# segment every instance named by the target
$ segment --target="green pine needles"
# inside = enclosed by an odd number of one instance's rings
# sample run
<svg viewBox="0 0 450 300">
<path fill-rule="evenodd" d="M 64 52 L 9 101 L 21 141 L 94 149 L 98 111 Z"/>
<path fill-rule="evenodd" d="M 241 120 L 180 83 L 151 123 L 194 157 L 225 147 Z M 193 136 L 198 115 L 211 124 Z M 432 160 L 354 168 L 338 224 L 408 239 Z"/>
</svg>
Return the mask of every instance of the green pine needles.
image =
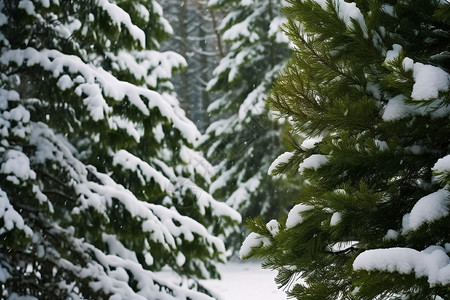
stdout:
<svg viewBox="0 0 450 300">
<path fill-rule="evenodd" d="M 260 218 L 249 220 L 248 225 L 252 231 L 241 249 L 241 258 L 263 257 L 265 267 L 278 270 L 277 281 L 292 298 L 303 299 L 450 299 L 450 213 L 450 94 L 450 48 L 449 2 L 445 1 L 397 1 L 289 0 L 285 12 L 289 19 L 285 26 L 286 32 L 294 45 L 292 58 L 276 83 L 269 101 L 271 108 L 291 122 L 288 140 L 292 150 L 276 159 L 273 174 L 301 173 L 303 180 L 296 204 L 285 218 L 267 224 Z"/>
</svg>

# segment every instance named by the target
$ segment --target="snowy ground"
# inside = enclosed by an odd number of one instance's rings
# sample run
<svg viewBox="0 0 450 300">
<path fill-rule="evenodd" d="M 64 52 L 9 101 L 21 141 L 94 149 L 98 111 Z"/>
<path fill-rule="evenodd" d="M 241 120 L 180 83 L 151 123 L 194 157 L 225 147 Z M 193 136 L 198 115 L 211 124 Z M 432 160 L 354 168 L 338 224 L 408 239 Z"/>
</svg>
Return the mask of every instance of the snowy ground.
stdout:
<svg viewBox="0 0 450 300">
<path fill-rule="evenodd" d="M 281 290 L 277 289 L 274 279 L 276 272 L 264 269 L 262 269 L 259 262 L 235 262 L 231 261 L 224 265 L 218 267 L 222 277 L 222 280 L 204 280 L 201 282 L 218 300 L 286 300 L 286 294 Z"/>
</svg>

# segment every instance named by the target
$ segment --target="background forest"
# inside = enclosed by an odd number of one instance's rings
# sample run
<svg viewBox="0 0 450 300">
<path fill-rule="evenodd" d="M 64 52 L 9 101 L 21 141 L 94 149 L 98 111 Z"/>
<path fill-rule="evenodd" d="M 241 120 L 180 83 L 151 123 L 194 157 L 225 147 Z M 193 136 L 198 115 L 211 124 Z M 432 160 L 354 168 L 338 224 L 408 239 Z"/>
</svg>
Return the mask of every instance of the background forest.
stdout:
<svg viewBox="0 0 450 300">
<path fill-rule="evenodd" d="M 217 299 L 202 283 L 202 279 L 220 277 L 217 266 L 231 258 L 258 258 L 264 267 L 277 271 L 276 282 L 290 298 L 301 299 L 450 299 L 450 4 L 444 0 L 159 0 L 0 0 L 0 299 Z M 177 275 L 175 281 L 162 276 L 165 271 Z"/>
</svg>

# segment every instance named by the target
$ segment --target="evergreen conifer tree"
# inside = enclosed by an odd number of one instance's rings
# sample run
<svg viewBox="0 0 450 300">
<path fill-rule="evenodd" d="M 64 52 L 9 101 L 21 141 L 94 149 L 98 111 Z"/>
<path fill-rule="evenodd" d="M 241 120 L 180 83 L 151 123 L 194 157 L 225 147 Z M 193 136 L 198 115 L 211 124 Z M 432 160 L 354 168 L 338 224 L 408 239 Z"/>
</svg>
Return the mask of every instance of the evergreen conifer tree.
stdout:
<svg viewBox="0 0 450 300">
<path fill-rule="evenodd" d="M 220 9 L 227 12 L 219 27 L 223 38 L 229 48 L 227 53 L 213 72 L 213 77 L 207 87 L 209 91 L 221 96 L 212 102 L 208 109 L 214 122 L 207 128 L 205 135 L 207 137 L 202 146 L 208 159 L 217 166 L 217 173 L 209 191 L 218 199 L 221 199 L 241 213 L 243 219 L 263 215 L 268 219 L 277 218 L 285 207 L 284 203 L 288 202 L 290 190 L 277 179 L 270 177 L 267 173 L 273 158 L 284 151 L 279 139 L 282 129 L 281 123 L 276 123 L 266 108 L 266 96 L 279 72 L 281 71 L 290 52 L 287 37 L 278 29 L 283 20 L 280 9 L 282 1 L 264 0 L 249 1 L 233 0 L 216 0 L 208 2 L 213 9 Z M 238 249 L 247 233 L 244 223 L 240 230 L 229 238 L 231 244 Z M 277 203 L 273 199 L 283 199 Z"/>
<path fill-rule="evenodd" d="M 241 258 L 262 257 L 266 267 L 278 270 L 276 281 L 286 289 L 288 295 L 300 299 L 450 299 L 450 92 L 450 30 L 448 1 L 396 1 L 290 0 L 285 10 L 289 20 L 285 26 L 289 38 L 295 45 L 291 60 L 278 80 L 269 101 L 272 108 L 291 121 L 290 143 L 297 146 L 275 161 L 274 173 L 301 173 L 304 180 L 296 204 L 284 218 L 266 223 L 259 217 L 248 223 L 253 232 L 248 236 L 241 249 Z"/>
<path fill-rule="evenodd" d="M 171 74 L 185 64 L 184 58 L 173 52 L 158 52 L 159 42 L 171 32 L 171 27 L 163 17 L 161 8 L 155 0 L 126 1 L 91 0 L 73 1 L 43 0 L 0 1 L 0 290 L 0 298 L 5 299 L 90 299 L 212 299 L 206 295 L 195 290 L 195 279 L 218 275 L 214 264 L 226 259 L 224 244 L 218 236 L 225 235 L 233 224 L 240 221 L 239 214 L 206 192 L 212 167 L 193 147 L 200 135 L 194 124 L 186 118 L 172 92 Z M 159 278 L 156 272 L 167 267 L 184 279 L 181 285 Z"/>
</svg>

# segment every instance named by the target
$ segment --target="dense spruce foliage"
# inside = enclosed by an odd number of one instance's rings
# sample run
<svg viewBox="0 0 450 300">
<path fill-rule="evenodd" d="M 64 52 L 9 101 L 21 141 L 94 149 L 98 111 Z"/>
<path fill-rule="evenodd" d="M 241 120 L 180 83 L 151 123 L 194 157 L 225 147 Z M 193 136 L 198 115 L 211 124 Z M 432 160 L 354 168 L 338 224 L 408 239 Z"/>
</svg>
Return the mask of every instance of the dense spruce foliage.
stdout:
<svg viewBox="0 0 450 300">
<path fill-rule="evenodd" d="M 289 142 L 294 149 L 277 158 L 273 174 L 301 173 L 304 180 L 295 205 L 286 217 L 266 223 L 259 217 L 248 223 L 252 231 L 241 249 L 241 257 L 262 257 L 266 267 L 278 270 L 277 282 L 285 288 L 289 296 L 299 299 L 450 299 L 450 92 L 450 10 L 448 1 L 424 0 L 393 1 L 289 0 L 285 11 L 289 19 L 285 26 L 289 39 L 295 44 L 293 55 L 275 86 L 269 101 L 272 108 L 292 123 Z"/>
<path fill-rule="evenodd" d="M 172 91 L 171 77 L 173 71 L 185 65 L 185 60 L 175 52 L 158 52 L 159 42 L 173 31 L 163 15 L 160 5 L 154 0 L 125 1 L 91 0 L 72 1 L 42 0 L 0 1 L 0 299 L 66 299 L 212 299 L 197 290 L 196 279 L 217 275 L 215 263 L 226 259 L 224 244 L 220 236 L 226 236 L 232 225 L 240 222 L 240 214 L 213 198 L 207 191 L 212 167 L 193 147 L 200 135 L 194 124 L 187 119 Z M 161 278 L 156 272 L 164 269 L 174 271 L 180 281 L 175 283 Z"/>
</svg>

